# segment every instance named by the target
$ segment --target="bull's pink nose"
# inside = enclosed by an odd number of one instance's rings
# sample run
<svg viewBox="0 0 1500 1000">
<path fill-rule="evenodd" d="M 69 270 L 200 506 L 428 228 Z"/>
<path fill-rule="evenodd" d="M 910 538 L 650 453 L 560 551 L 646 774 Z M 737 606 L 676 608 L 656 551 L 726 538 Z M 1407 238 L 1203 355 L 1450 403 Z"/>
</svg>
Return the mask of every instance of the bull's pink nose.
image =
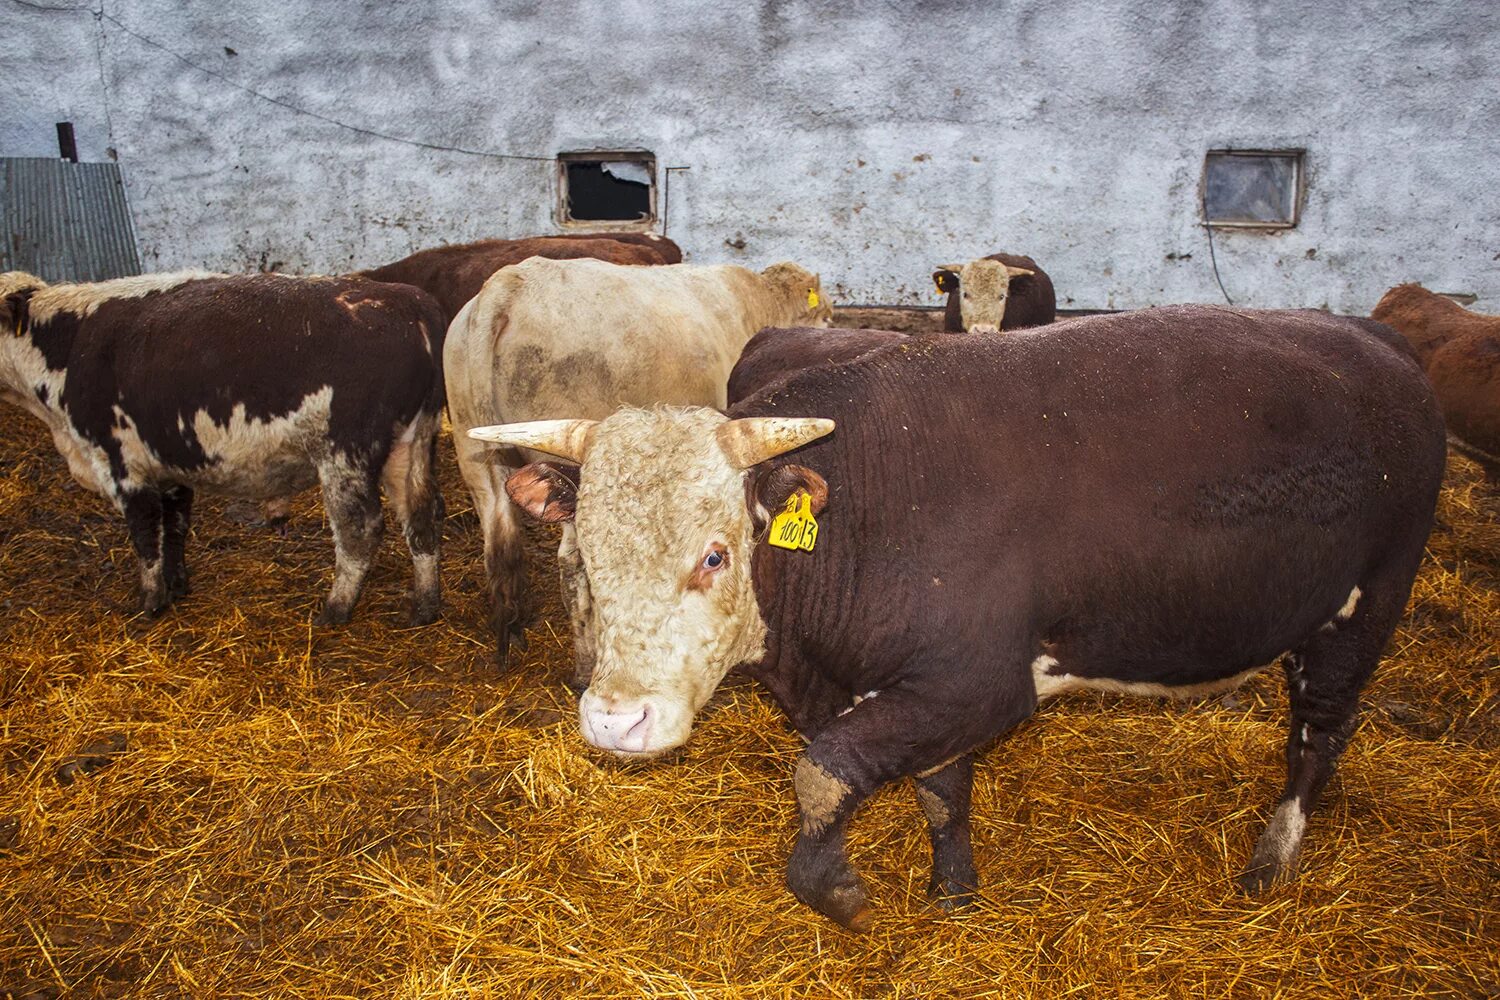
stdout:
<svg viewBox="0 0 1500 1000">
<path fill-rule="evenodd" d="M 999 328 L 993 324 L 982 323 L 984 324 L 974 324 L 969 328 L 969 332 L 977 334 L 995 334 L 999 332 Z"/>
<path fill-rule="evenodd" d="M 653 719 L 649 703 L 641 702 L 620 706 L 612 706 L 586 692 L 579 706 L 586 740 L 600 749 L 638 753 L 646 751 L 651 733 Z"/>
</svg>

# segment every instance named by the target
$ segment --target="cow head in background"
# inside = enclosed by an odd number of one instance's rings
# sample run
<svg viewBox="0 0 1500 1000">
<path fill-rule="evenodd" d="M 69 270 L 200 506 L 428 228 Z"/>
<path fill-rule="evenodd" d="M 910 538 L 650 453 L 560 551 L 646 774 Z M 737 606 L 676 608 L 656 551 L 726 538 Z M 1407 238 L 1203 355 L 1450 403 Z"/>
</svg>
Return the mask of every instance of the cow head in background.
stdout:
<svg viewBox="0 0 1500 1000">
<path fill-rule="evenodd" d="M 759 273 L 785 310 L 761 325 L 768 326 L 797 326 L 828 327 L 832 316 L 831 306 L 823 294 L 819 275 L 813 273 L 792 262 L 782 262 L 766 268 Z"/>
<path fill-rule="evenodd" d="M 957 293 L 961 295 L 960 304 L 963 329 L 971 333 L 996 333 L 1001 330 L 1011 278 L 1035 274 L 1032 270 L 1016 267 L 991 259 L 978 259 L 965 264 L 940 265 L 932 276 L 939 291 L 951 295 Z"/>
<path fill-rule="evenodd" d="M 602 421 L 543 421 L 471 429 L 471 438 L 556 454 L 577 467 L 541 462 L 522 467 L 509 478 L 506 491 L 527 513 L 544 521 L 573 521 L 592 596 L 592 622 L 597 656 L 590 685 L 579 702 L 580 726 L 587 742 L 623 757 L 652 757 L 685 743 L 695 716 L 731 667 L 763 656 L 766 629 L 755 596 L 750 569 L 757 533 L 797 489 L 809 492 L 815 514 L 827 500 L 827 485 L 815 471 L 794 465 L 758 469 L 759 464 L 833 431 L 833 421 L 817 418 L 728 418 L 713 409 L 659 407 L 651 410 L 623 409 Z"/>
</svg>

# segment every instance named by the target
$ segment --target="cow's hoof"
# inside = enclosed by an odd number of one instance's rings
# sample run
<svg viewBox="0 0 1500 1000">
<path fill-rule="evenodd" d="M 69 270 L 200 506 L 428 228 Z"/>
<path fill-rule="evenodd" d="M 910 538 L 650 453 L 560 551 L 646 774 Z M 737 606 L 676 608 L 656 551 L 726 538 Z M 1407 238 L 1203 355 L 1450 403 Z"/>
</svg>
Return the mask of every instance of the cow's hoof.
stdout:
<svg viewBox="0 0 1500 1000">
<path fill-rule="evenodd" d="M 140 607 L 140 613 L 146 618 L 152 620 L 160 618 L 170 606 L 170 600 L 164 595 L 143 598 Z"/>
<path fill-rule="evenodd" d="M 1257 864 L 1252 863 L 1251 867 L 1239 875 L 1235 881 L 1244 893 L 1251 896 L 1259 895 L 1283 879 L 1281 868 L 1272 862 Z"/>
<path fill-rule="evenodd" d="M 338 609 L 331 607 L 325 607 L 313 620 L 314 626 L 342 626 L 347 624 L 351 618 L 352 609 Z"/>
<path fill-rule="evenodd" d="M 933 903 L 945 911 L 951 913 L 973 906 L 975 879 L 965 881 L 944 877 L 934 876 L 928 887 L 928 895 Z"/>
<path fill-rule="evenodd" d="M 868 904 L 863 888 L 858 885 L 842 885 L 834 888 L 814 907 L 845 928 L 858 933 L 867 933 L 873 925 L 873 912 Z"/>
<path fill-rule="evenodd" d="M 433 604 L 419 604 L 414 605 L 407 617 L 408 627 L 422 627 L 433 624 L 441 618 L 440 606 Z"/>
</svg>

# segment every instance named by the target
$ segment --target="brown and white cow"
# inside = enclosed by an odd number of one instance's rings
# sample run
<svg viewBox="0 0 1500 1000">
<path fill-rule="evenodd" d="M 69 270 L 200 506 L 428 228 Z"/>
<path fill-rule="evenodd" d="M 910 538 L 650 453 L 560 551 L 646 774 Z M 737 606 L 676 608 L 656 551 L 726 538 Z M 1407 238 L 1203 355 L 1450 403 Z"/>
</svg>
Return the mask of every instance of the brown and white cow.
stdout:
<svg viewBox="0 0 1500 1000">
<path fill-rule="evenodd" d="M 1500 485 L 1500 317 L 1475 313 L 1417 284 L 1401 284 L 1387 291 L 1376 307 L 1371 317 L 1396 329 L 1412 345 L 1437 394 L 1448 427 L 1450 444 L 1459 452 L 1479 463 L 1490 481 Z"/>
<path fill-rule="evenodd" d="M 1055 292 L 1049 276 L 1029 256 L 998 253 L 964 264 L 940 265 L 932 277 L 939 292 L 947 294 L 944 328 L 949 333 L 989 333 L 1037 326 L 1054 322 L 1056 313 Z"/>
<path fill-rule="evenodd" d="M 726 381 L 746 342 L 761 326 L 827 322 L 831 313 L 817 276 L 792 263 L 775 264 L 758 273 L 734 265 L 630 267 L 589 259 L 555 260 L 535 257 L 497 272 L 452 322 L 444 349 L 450 413 L 460 465 L 484 532 L 485 558 L 499 658 L 503 660 L 510 639 L 523 639 L 523 553 L 516 515 L 504 484 L 521 462 L 516 453 L 488 448 L 464 435 L 469 428 L 511 420 L 537 420 L 564 414 L 602 418 L 622 405 L 665 403 L 724 407 Z M 565 526 L 559 556 L 563 592 L 573 611 L 579 677 L 586 679 L 592 661 L 586 580 L 579 571 L 571 526 Z"/>
<path fill-rule="evenodd" d="M 448 323 L 498 269 L 535 256 L 557 259 L 594 258 L 627 265 L 652 265 L 680 263 L 681 250 L 673 241 L 655 234 L 624 234 L 592 233 L 586 234 L 486 240 L 419 251 L 396 262 L 356 273 L 380 281 L 416 285 L 437 299 Z"/>
<path fill-rule="evenodd" d="M 621 757 L 652 757 L 687 741 L 695 715 L 730 668 L 744 663 L 769 689 L 810 744 L 794 771 L 801 826 L 786 877 L 797 898 L 856 930 L 869 926 L 865 890 L 842 845 L 854 809 L 884 783 L 912 776 L 933 842 L 932 893 L 953 905 L 977 886 L 968 828 L 973 752 L 1031 716 L 1039 701 L 1078 688 L 1194 696 L 1227 687 L 1278 658 L 1286 669 L 1291 705 L 1287 784 L 1240 881 L 1251 892 L 1293 874 L 1306 821 L 1352 731 L 1359 695 L 1404 608 L 1429 529 L 1444 465 L 1443 419 L 1421 370 L 1395 333 L 1373 322 L 1318 314 L 1188 306 L 1078 319 L 1019 334 L 927 338 L 796 371 L 722 413 L 704 407 L 625 409 L 599 422 L 567 420 L 473 429 L 472 437 L 560 456 L 516 471 L 509 488 L 531 515 L 573 522 L 593 603 L 597 664 L 578 713 L 586 740 Z M 822 523 L 811 552 L 766 545 L 768 521 L 800 492 Z"/>
<path fill-rule="evenodd" d="M 195 490 L 257 500 L 286 496 L 320 482 L 335 544 L 336 572 L 320 623 L 347 622 L 375 555 L 383 530 L 381 484 L 400 518 L 416 569 L 412 621 L 423 625 L 439 616 L 439 550 L 444 507 L 433 467 L 444 393 L 440 360 L 444 330 L 439 306 L 420 289 L 350 277 L 233 276 L 193 272 L 151 275 L 89 284 L 49 285 L 29 274 L 0 273 L 0 395 L 44 421 L 77 482 L 109 499 L 123 515 L 140 564 L 142 611 L 155 616 L 188 590 L 185 548 Z"/>
</svg>

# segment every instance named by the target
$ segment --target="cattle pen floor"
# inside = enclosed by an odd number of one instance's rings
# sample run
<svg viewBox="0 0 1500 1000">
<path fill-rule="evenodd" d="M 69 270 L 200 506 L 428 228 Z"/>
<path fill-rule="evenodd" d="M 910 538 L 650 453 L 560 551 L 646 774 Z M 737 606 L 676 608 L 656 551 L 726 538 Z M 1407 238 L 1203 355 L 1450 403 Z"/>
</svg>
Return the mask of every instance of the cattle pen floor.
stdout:
<svg viewBox="0 0 1500 1000">
<path fill-rule="evenodd" d="M 790 778 L 801 744 L 767 696 L 745 681 L 727 682 L 675 763 L 623 767 L 585 748 L 563 680 L 570 654 L 545 532 L 531 535 L 532 580 L 545 599 L 526 654 L 503 673 L 492 666 L 482 612 L 478 528 L 444 441 L 446 618 L 425 630 L 400 627 L 410 565 L 393 530 L 351 626 L 311 628 L 333 556 L 314 493 L 300 498 L 286 539 L 258 526 L 249 504 L 200 500 L 189 557 L 195 593 L 155 623 L 133 616 L 137 572 L 122 525 L 101 500 L 73 486 L 42 427 L 7 406 L 0 420 L 0 994 L 12 997 L 730 997 L 1500 997 L 1500 492 L 1455 458 L 1411 609 L 1365 699 L 1364 722 L 1309 829 L 1300 882 L 1249 900 L 1231 884 L 1282 785 L 1285 702 L 1279 671 L 1266 672 L 1235 694 L 1188 705 L 1085 695 L 1059 700 L 982 757 L 975 789 L 974 841 L 984 888 L 979 906 L 950 918 L 926 903 L 929 847 L 909 786 L 887 788 L 855 818 L 850 846 L 879 910 L 872 934 L 852 936 L 802 907 L 783 889 L 783 866 L 797 822 Z"/>
</svg>

